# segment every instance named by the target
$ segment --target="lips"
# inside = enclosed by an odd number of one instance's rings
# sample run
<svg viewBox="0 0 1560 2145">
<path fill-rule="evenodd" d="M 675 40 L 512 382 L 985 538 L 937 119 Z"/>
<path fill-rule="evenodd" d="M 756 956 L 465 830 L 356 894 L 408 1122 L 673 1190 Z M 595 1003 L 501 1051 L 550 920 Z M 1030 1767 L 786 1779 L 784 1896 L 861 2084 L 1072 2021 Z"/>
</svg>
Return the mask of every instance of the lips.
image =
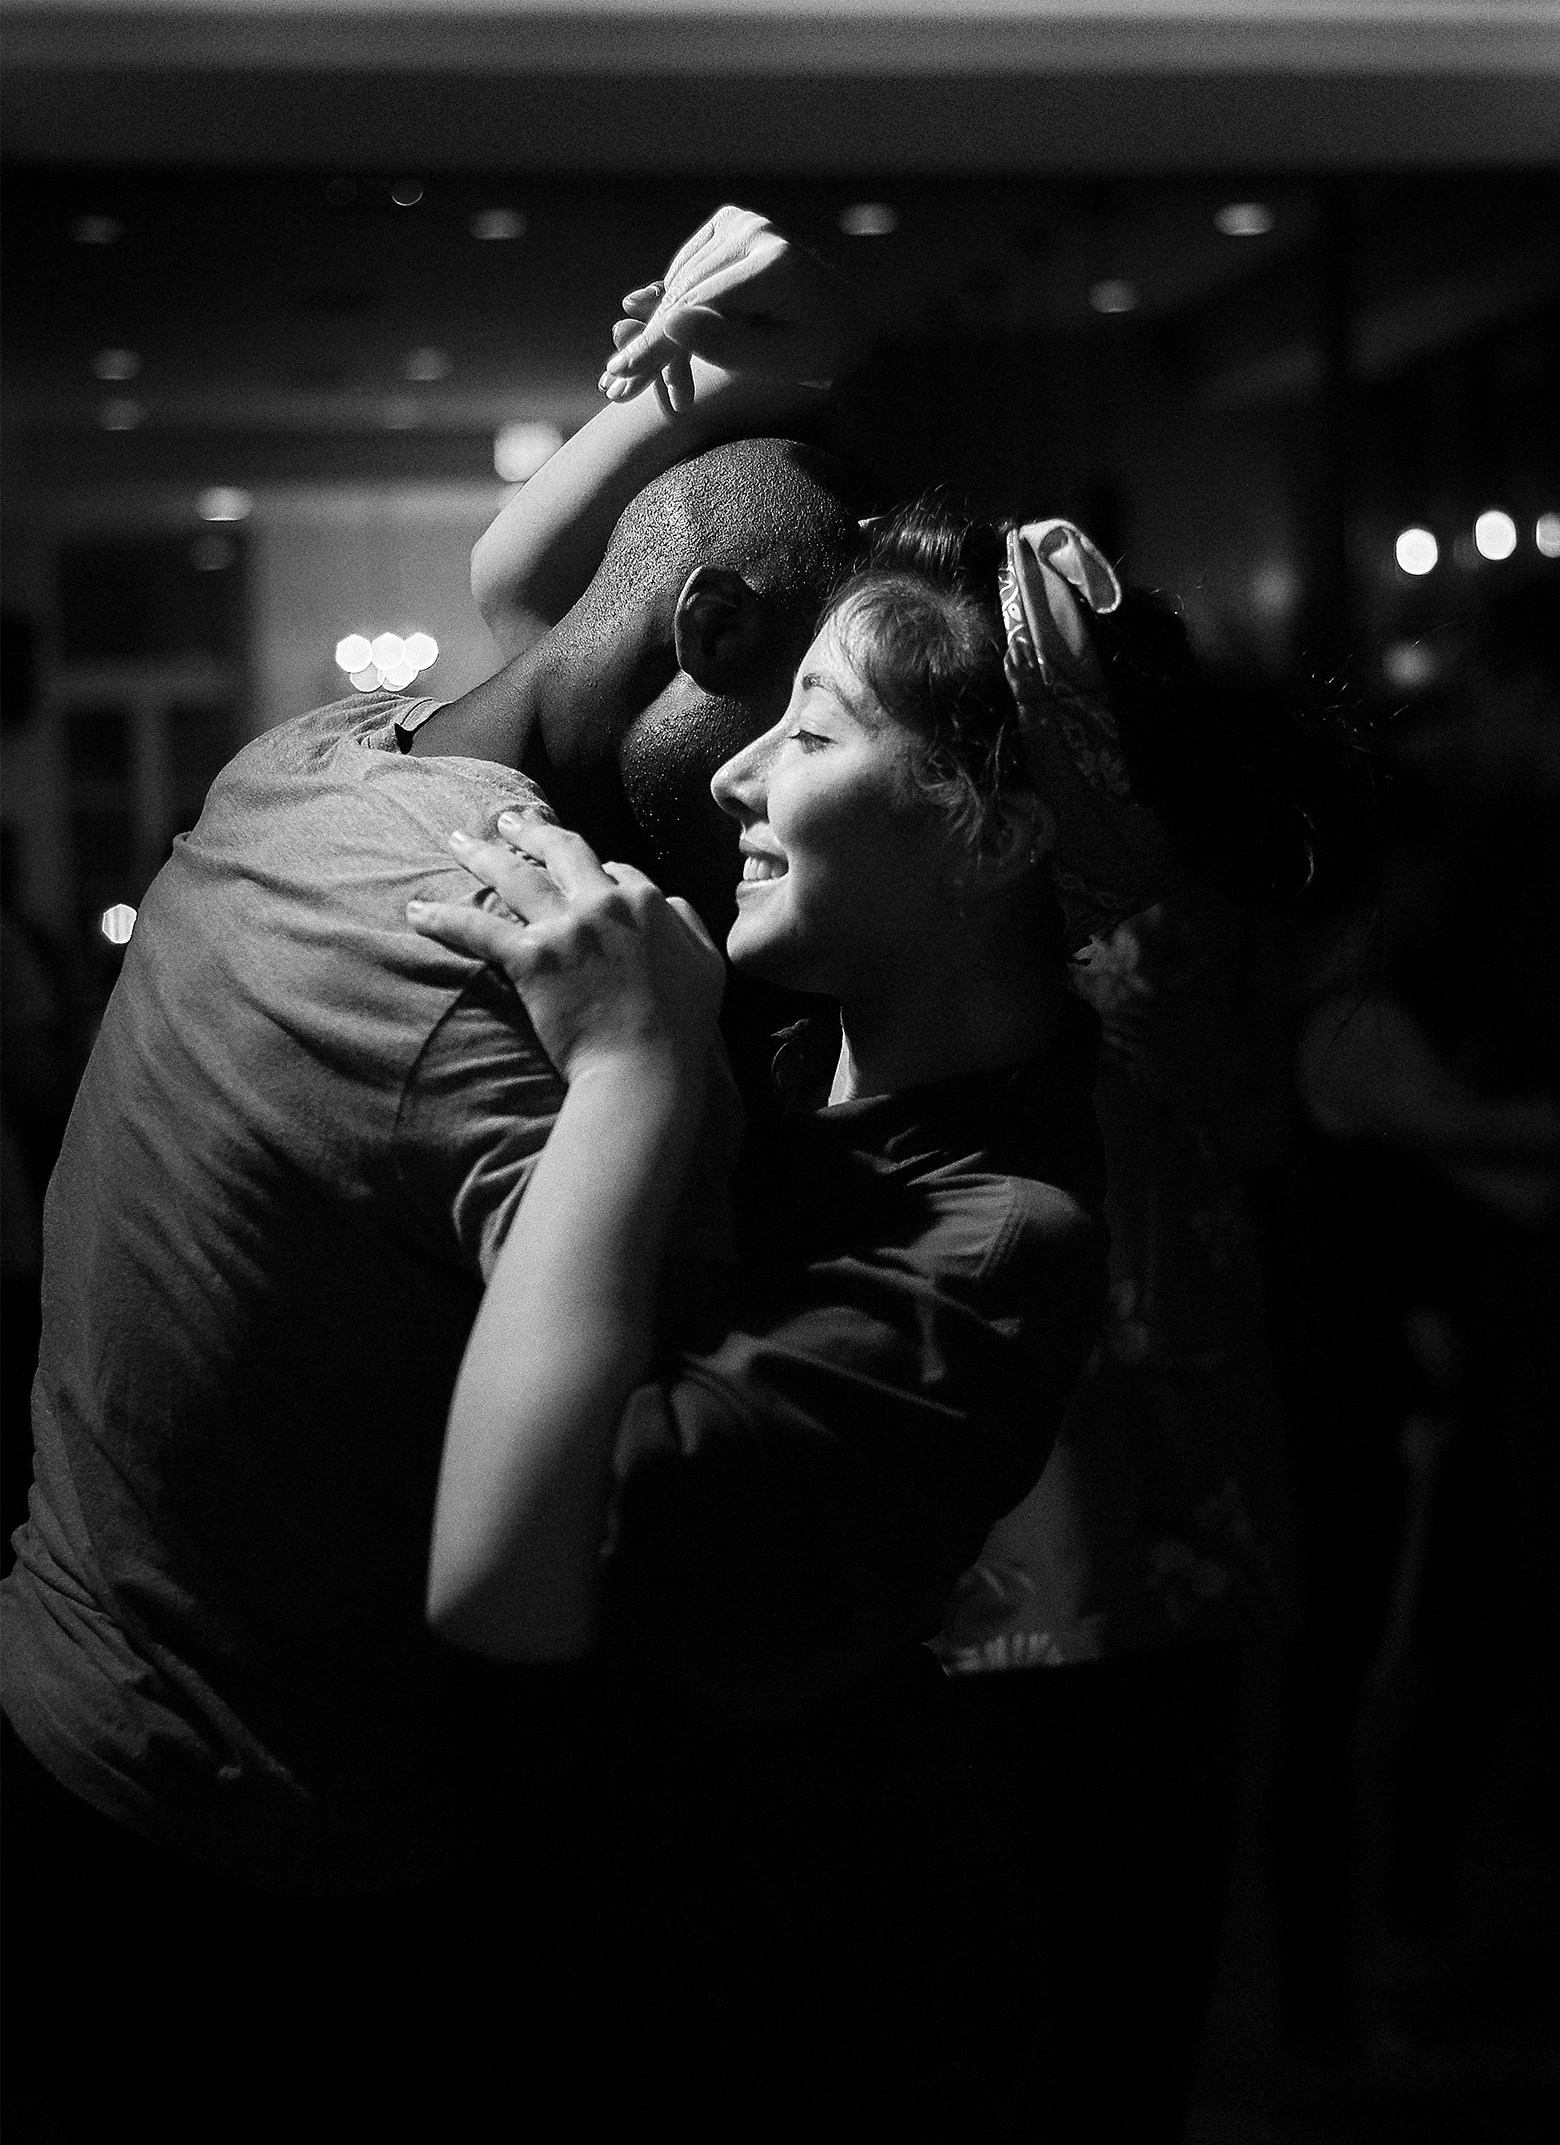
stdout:
<svg viewBox="0 0 1560 2145">
<path fill-rule="evenodd" d="M 741 881 L 743 885 L 761 884 L 781 878 L 786 874 L 787 864 L 783 856 L 751 847 L 744 843 L 741 847 L 743 862 Z"/>
</svg>

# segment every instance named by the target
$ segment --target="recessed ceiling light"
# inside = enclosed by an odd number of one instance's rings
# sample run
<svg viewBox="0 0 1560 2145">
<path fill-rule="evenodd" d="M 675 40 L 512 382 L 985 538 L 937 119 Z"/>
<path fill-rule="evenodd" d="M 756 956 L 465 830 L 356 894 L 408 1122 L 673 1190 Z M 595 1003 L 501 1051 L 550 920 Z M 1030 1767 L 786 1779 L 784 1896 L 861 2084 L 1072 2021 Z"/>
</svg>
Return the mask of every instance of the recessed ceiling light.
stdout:
<svg viewBox="0 0 1560 2145">
<path fill-rule="evenodd" d="M 103 428 L 112 431 L 126 431 L 136 428 L 143 421 L 145 414 L 144 405 L 131 398 L 112 398 L 99 405 L 99 422 Z"/>
<path fill-rule="evenodd" d="M 1104 278 L 1091 286 L 1088 296 L 1089 305 L 1097 312 L 1108 315 L 1127 313 L 1137 308 L 1141 299 L 1138 287 L 1126 278 Z"/>
<path fill-rule="evenodd" d="M 253 496 L 241 487 L 219 486 L 202 490 L 197 501 L 197 510 L 202 519 L 211 522 L 236 522 L 247 518 L 253 509 Z"/>
<path fill-rule="evenodd" d="M 92 213 L 77 217 L 70 226 L 70 238 L 77 243 L 92 245 L 107 245 L 115 243 L 123 234 L 123 224 L 110 214 Z"/>
<path fill-rule="evenodd" d="M 142 362 L 138 354 L 128 349 L 109 348 L 97 351 L 92 363 L 93 374 L 100 380 L 112 382 L 126 381 L 134 378 L 142 371 Z"/>
<path fill-rule="evenodd" d="M 1546 511 L 1537 517 L 1534 532 L 1534 542 L 1541 555 L 1550 558 L 1560 558 L 1560 512 Z"/>
<path fill-rule="evenodd" d="M 527 228 L 527 219 L 521 212 L 509 207 L 500 206 L 479 210 L 470 220 L 471 235 L 478 240 L 491 242 L 513 240 L 523 235 Z"/>
<path fill-rule="evenodd" d="M 1497 508 L 1490 508 L 1477 517 L 1474 527 L 1474 541 L 1481 556 L 1490 561 L 1504 560 L 1514 552 L 1518 541 L 1515 522 L 1509 514 Z"/>
<path fill-rule="evenodd" d="M 1434 533 L 1421 526 L 1412 526 L 1400 532 L 1396 539 L 1394 548 L 1397 564 L 1403 572 L 1415 577 L 1427 575 L 1435 568 L 1439 559 L 1439 549 Z"/>
<path fill-rule="evenodd" d="M 1273 229 L 1276 220 L 1273 211 L 1264 203 L 1257 201 L 1238 201 L 1225 204 L 1216 211 L 1213 222 L 1221 234 L 1235 238 L 1251 238 L 1265 235 Z"/>
<path fill-rule="evenodd" d="M 395 182 L 390 189 L 390 200 L 396 205 L 402 207 L 416 206 L 422 199 L 424 191 L 422 183 L 414 179 L 402 179 Z"/>
<path fill-rule="evenodd" d="M 422 346 L 409 351 L 403 362 L 403 371 L 406 379 L 423 382 L 436 381 L 447 376 L 453 368 L 452 361 L 447 352 L 433 346 Z"/>
<path fill-rule="evenodd" d="M 838 227 L 846 235 L 854 237 L 882 237 L 890 234 L 898 227 L 899 215 L 893 206 L 885 202 L 865 201 L 846 206 L 838 213 Z"/>
</svg>

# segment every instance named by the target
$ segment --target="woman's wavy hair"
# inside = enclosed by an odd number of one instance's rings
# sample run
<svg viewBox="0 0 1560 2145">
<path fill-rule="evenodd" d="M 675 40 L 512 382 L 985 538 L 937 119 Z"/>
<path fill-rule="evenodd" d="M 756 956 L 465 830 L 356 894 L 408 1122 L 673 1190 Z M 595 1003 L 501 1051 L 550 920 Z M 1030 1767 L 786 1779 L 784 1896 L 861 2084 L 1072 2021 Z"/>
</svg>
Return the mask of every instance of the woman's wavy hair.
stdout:
<svg viewBox="0 0 1560 2145">
<path fill-rule="evenodd" d="M 1174 602 L 1157 592 L 1128 587 L 1116 612 L 1088 618 L 1135 799 L 1154 810 L 1183 866 L 1233 899 L 1270 908 L 1331 907 L 1352 893 L 1373 844 L 1370 760 L 1357 729 L 1338 709 L 1304 706 L 1271 688 L 1216 680 L 1200 663 Z M 1032 788 L 1017 707 L 1005 677 L 1006 640 L 996 589 L 1011 526 L 971 518 L 934 492 L 872 525 L 868 554 L 831 596 L 825 619 L 848 612 L 847 655 L 865 686 L 920 744 L 913 771 L 919 790 L 973 848 L 978 847 L 1003 792 Z"/>
</svg>

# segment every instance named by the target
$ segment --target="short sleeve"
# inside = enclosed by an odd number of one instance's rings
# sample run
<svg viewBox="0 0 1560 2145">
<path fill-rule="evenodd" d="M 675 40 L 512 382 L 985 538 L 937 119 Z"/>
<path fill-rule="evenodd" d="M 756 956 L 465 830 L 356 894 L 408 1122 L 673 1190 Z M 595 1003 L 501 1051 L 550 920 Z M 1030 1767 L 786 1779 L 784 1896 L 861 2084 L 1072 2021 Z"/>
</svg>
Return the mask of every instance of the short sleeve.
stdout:
<svg viewBox="0 0 1560 2145">
<path fill-rule="evenodd" d="M 1104 1229 L 1065 1193 L 1025 1180 L 989 1178 L 954 1192 L 929 1192 L 887 1248 L 846 1250 L 750 1290 L 718 1342 L 686 1354 L 632 1397 L 619 1434 L 603 1571 L 609 1641 L 648 1655 L 663 1672 L 736 1711 L 786 1711 L 851 1683 L 907 1644 L 935 1635 L 947 1597 L 994 1524 L 1037 1480 L 1100 1323 L 1105 1291 Z"/>
<path fill-rule="evenodd" d="M 490 968 L 478 968 L 431 1033 L 414 1068 L 401 1103 L 397 1132 L 398 1163 L 403 1190 L 436 1243 L 443 1241 L 452 1260 L 486 1283 L 529 1179 L 561 1107 L 566 1088 L 538 1042 L 523 1006 L 506 980 Z"/>
</svg>

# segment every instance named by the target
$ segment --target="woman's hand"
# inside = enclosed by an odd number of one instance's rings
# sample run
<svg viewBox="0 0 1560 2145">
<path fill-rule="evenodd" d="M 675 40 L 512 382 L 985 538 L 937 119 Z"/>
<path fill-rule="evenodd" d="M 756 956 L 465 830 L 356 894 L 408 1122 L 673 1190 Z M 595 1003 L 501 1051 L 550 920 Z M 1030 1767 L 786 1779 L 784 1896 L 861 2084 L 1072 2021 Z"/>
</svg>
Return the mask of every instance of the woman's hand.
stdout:
<svg viewBox="0 0 1560 2145">
<path fill-rule="evenodd" d="M 421 934 L 504 969 L 521 998 L 545 1052 L 567 1083 L 598 1065 L 655 1053 L 701 1080 L 711 1058 L 724 980 L 724 961 L 695 912 L 680 897 L 667 898 L 634 866 L 601 862 L 579 834 L 515 812 L 497 821 L 506 843 L 452 835 L 450 844 L 469 872 L 493 889 L 518 921 L 464 903 L 408 903 L 408 919 Z"/>
<path fill-rule="evenodd" d="M 681 247 L 663 278 L 627 294 L 623 302 L 626 317 L 614 329 L 615 352 L 599 384 L 612 401 L 628 400 L 653 382 L 674 412 L 690 408 L 696 396 L 691 361 L 696 356 L 730 372 L 824 388 L 859 358 L 866 338 L 842 283 L 822 261 L 784 238 L 763 216 L 726 205 Z"/>
</svg>

